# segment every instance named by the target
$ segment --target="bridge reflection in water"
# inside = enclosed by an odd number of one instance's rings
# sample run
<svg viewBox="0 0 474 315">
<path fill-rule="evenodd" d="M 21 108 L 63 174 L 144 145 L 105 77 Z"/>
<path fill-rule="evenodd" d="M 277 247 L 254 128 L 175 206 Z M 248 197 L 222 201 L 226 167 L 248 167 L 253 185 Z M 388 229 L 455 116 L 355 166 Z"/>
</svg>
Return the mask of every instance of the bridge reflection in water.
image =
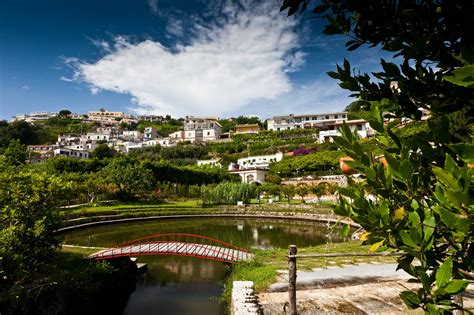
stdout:
<svg viewBox="0 0 474 315">
<path fill-rule="evenodd" d="M 157 234 L 133 240 L 127 242 L 108 249 L 102 250 L 89 256 L 90 259 L 100 260 L 118 257 L 131 256 L 154 255 L 162 255 L 187 256 L 224 262 L 227 263 L 235 263 L 252 260 L 254 256 L 246 250 L 231 244 L 205 236 L 193 234 Z"/>
</svg>

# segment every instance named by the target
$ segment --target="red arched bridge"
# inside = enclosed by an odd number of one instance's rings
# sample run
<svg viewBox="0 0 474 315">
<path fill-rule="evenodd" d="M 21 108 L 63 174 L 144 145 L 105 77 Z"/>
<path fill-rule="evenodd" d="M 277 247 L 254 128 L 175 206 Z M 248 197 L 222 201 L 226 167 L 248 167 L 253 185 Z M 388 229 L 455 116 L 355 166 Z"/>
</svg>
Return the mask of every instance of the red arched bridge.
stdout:
<svg viewBox="0 0 474 315">
<path fill-rule="evenodd" d="M 229 263 L 236 263 L 253 259 L 253 255 L 244 249 L 228 243 L 219 240 L 204 236 L 192 234 L 157 234 L 133 240 L 132 240 L 114 247 L 102 250 L 89 256 L 92 259 L 99 260 L 127 256 L 156 255 L 164 255 L 187 256 L 213 260 Z"/>
</svg>

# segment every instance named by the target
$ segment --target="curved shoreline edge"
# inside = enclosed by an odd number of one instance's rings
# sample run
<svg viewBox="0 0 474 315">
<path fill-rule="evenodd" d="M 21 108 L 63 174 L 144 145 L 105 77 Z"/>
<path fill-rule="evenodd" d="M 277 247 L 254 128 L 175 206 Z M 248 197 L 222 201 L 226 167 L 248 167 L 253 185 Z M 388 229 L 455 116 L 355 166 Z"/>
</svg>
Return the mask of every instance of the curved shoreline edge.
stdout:
<svg viewBox="0 0 474 315">
<path fill-rule="evenodd" d="M 343 219 L 337 219 L 332 217 L 328 217 L 324 215 L 313 214 L 299 215 L 281 215 L 274 212 L 270 212 L 267 214 L 256 213 L 252 214 L 250 213 L 214 214 L 179 215 L 152 216 L 124 218 L 100 221 L 90 222 L 64 227 L 56 231 L 60 233 L 68 232 L 74 230 L 96 226 L 114 224 L 152 220 L 186 219 L 203 218 L 245 218 L 268 219 L 294 220 L 297 221 L 309 221 L 327 223 L 335 223 L 339 222 L 344 224 L 348 224 L 352 227 L 356 228 L 360 228 L 359 224 Z"/>
</svg>

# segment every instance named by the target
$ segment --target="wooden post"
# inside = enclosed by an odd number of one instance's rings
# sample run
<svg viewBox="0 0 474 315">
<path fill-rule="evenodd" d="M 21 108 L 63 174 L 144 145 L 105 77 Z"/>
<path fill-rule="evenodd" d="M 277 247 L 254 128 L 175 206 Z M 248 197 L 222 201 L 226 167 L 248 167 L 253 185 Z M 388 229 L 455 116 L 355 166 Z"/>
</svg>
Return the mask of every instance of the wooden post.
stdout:
<svg viewBox="0 0 474 315">
<path fill-rule="evenodd" d="M 288 259 L 289 281 L 288 285 L 289 303 L 289 315 L 297 315 L 296 302 L 296 280 L 297 276 L 296 257 L 291 257 L 297 255 L 297 249 L 296 245 L 290 245 L 288 253 L 289 255 Z"/>
<path fill-rule="evenodd" d="M 453 297 L 453 301 L 456 305 L 456 307 L 453 311 L 453 315 L 462 315 L 464 314 L 463 305 L 463 299 L 462 294 L 458 294 Z"/>
</svg>

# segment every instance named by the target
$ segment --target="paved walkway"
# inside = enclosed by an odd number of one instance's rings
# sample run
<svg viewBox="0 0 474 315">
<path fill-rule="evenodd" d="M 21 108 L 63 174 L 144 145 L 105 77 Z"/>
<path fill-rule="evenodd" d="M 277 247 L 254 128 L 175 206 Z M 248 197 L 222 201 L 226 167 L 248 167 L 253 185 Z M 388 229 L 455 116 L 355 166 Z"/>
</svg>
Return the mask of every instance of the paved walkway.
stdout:
<svg viewBox="0 0 474 315">
<path fill-rule="evenodd" d="M 362 264 L 358 265 L 351 265 L 343 267 L 316 268 L 311 271 L 298 271 L 297 278 L 297 289 L 309 288 L 310 287 L 323 288 L 345 285 L 353 285 L 357 283 L 378 282 L 386 282 L 392 280 L 407 280 L 411 277 L 402 270 L 396 271 L 397 264 Z M 269 292 L 287 291 L 287 287 L 288 275 L 286 270 L 280 277 L 281 282 L 276 283 L 270 286 Z"/>
<path fill-rule="evenodd" d="M 399 297 L 401 291 L 418 288 L 418 284 L 406 282 L 411 277 L 403 271 L 396 271 L 396 264 L 362 264 L 342 267 L 333 267 L 326 269 L 313 269 L 313 271 L 299 271 L 297 279 L 297 304 L 298 314 L 405 314 L 409 313 L 422 314 L 422 311 L 409 311 Z M 268 292 L 259 294 L 259 298 L 264 314 L 284 314 L 284 305 L 288 301 L 287 284 L 288 275 L 283 273 L 279 277 L 279 282 L 272 285 Z M 465 308 L 474 310 L 474 299 L 464 298 Z M 473 291 L 472 286 L 468 291 Z"/>
</svg>

